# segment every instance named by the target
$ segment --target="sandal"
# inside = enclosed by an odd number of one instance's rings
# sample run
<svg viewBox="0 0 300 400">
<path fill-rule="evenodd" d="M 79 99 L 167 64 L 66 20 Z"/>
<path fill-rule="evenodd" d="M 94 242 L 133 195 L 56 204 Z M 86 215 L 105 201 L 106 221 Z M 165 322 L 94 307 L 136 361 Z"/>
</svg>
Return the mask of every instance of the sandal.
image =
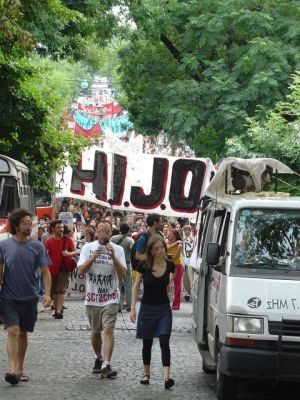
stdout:
<svg viewBox="0 0 300 400">
<path fill-rule="evenodd" d="M 148 374 L 144 374 L 141 380 L 140 379 L 140 384 L 145 385 L 149 384 L 150 379 L 150 375 Z M 145 378 L 147 379 L 144 379 Z"/>
<path fill-rule="evenodd" d="M 22 383 L 27 382 L 29 381 L 29 376 L 25 375 L 24 375 L 22 372 L 18 374 L 19 382 L 24 382 Z"/>
<path fill-rule="evenodd" d="M 165 380 L 165 389 L 170 389 L 173 385 L 174 387 L 175 382 L 172 378 L 167 378 L 169 379 Z"/>
<path fill-rule="evenodd" d="M 19 376 L 17 374 L 8 372 L 8 373 L 5 374 L 5 381 L 11 384 L 11 385 L 15 385 L 19 383 Z"/>
</svg>

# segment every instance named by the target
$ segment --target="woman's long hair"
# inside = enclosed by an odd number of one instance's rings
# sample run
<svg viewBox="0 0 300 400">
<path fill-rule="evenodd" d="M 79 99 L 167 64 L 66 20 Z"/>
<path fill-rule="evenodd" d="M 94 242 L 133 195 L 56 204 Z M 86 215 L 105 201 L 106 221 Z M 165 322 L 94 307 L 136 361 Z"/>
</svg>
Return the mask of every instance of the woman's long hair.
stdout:
<svg viewBox="0 0 300 400">
<path fill-rule="evenodd" d="M 175 229 L 171 229 L 170 228 L 169 233 L 172 233 L 175 237 L 175 241 L 181 240 L 181 237 L 179 232 Z"/>
<path fill-rule="evenodd" d="M 151 269 L 152 271 L 154 260 L 154 256 L 152 253 L 153 246 L 158 242 L 161 242 L 165 248 L 166 256 L 167 258 L 167 248 L 166 243 L 162 236 L 158 234 L 155 234 L 150 237 L 147 243 L 146 250 L 146 256 L 145 263 L 145 267 Z"/>
</svg>

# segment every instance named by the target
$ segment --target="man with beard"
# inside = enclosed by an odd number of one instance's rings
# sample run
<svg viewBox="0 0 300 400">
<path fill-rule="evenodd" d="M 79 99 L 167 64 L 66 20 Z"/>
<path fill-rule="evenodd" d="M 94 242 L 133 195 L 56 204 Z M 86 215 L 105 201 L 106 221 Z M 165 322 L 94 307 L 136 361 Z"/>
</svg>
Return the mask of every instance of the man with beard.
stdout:
<svg viewBox="0 0 300 400">
<path fill-rule="evenodd" d="M 109 241 L 112 235 L 112 226 L 109 220 L 101 220 L 98 225 L 97 230 L 97 240 L 83 246 L 78 264 L 78 270 L 79 274 L 86 274 L 86 292 L 85 299 L 86 311 L 91 327 L 91 343 L 96 356 L 93 373 L 101 373 L 102 377 L 115 378 L 118 372 L 113 371 L 110 364 L 114 346 L 114 328 L 118 313 L 118 304 L 120 299 L 119 284 L 118 276 L 124 279 L 126 275 L 126 263 L 124 251 L 122 247 Z M 103 329 L 103 347 L 101 334 Z"/>
<path fill-rule="evenodd" d="M 64 298 L 69 282 L 69 272 L 63 269 L 63 263 L 64 257 L 71 257 L 76 255 L 76 251 L 74 243 L 71 237 L 64 235 L 64 223 L 60 220 L 54 220 L 52 224 L 53 228 L 53 236 L 47 240 L 44 244 L 45 247 L 51 260 L 50 271 L 52 277 L 51 296 L 53 300 L 53 307 L 56 312 L 52 315 L 56 319 L 62 319 L 63 317 Z"/>
<path fill-rule="evenodd" d="M 9 365 L 9 371 L 5 375 L 5 381 L 13 385 L 21 382 L 26 382 L 30 379 L 23 372 L 23 367 L 28 341 L 27 332 L 33 332 L 37 317 L 38 291 L 38 283 L 37 276 L 40 269 L 45 289 L 44 306 L 51 306 L 50 290 L 51 286 L 51 277 L 47 266 L 51 263 L 41 242 L 31 239 L 32 223 L 32 214 L 26 210 L 22 209 L 17 209 L 10 214 L 9 219 L 10 233 L 14 236 L 0 242 L 0 284 L 2 283 L 0 292 L 1 306 L 1 312 L 7 332 L 8 337 L 7 344 L 7 350 Z"/>
</svg>

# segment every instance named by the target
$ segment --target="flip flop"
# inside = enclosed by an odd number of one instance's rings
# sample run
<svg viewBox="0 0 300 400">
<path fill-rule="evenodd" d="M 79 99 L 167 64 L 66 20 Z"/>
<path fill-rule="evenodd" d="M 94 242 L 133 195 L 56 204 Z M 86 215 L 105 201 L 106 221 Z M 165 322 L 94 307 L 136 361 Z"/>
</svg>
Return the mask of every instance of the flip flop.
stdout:
<svg viewBox="0 0 300 400">
<path fill-rule="evenodd" d="M 5 376 L 5 381 L 11 384 L 11 385 L 15 385 L 19 383 L 19 378 L 17 374 L 13 373 L 6 373 Z"/>
</svg>

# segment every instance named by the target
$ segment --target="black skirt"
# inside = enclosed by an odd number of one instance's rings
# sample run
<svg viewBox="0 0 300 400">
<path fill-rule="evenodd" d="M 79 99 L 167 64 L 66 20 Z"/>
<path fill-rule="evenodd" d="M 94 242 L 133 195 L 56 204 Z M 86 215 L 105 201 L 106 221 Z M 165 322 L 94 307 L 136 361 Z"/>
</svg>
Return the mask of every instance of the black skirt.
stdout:
<svg viewBox="0 0 300 400">
<path fill-rule="evenodd" d="M 164 335 L 171 335 L 172 323 L 172 313 L 170 303 L 159 305 L 149 305 L 141 303 L 137 321 L 137 326 L 136 337 L 140 339 L 150 339 Z"/>
</svg>

